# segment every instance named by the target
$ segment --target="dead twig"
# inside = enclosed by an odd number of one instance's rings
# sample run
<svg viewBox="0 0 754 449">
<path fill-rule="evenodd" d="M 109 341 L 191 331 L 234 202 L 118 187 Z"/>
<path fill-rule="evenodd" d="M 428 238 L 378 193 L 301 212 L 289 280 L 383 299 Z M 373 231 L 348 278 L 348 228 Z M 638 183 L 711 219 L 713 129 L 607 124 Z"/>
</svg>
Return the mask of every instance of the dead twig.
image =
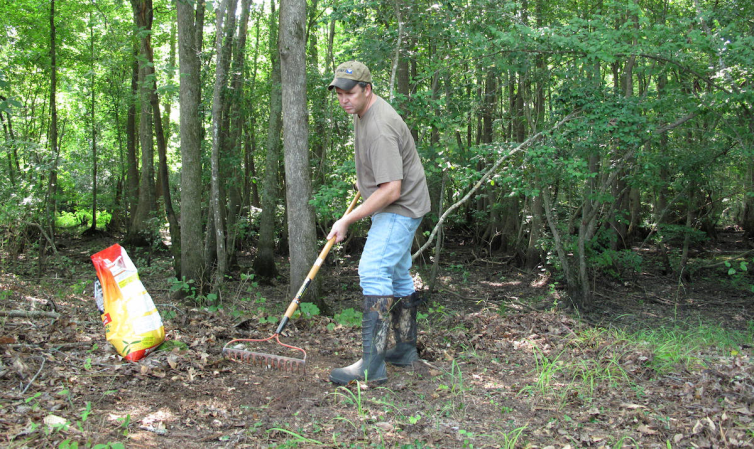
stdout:
<svg viewBox="0 0 754 449">
<path fill-rule="evenodd" d="M 21 394 L 25 394 L 28 389 L 31 385 L 34 382 L 41 372 L 45 364 L 46 360 L 44 357 L 40 357 L 42 360 L 41 366 L 37 372 L 32 378 L 23 390 Z"/>
</svg>

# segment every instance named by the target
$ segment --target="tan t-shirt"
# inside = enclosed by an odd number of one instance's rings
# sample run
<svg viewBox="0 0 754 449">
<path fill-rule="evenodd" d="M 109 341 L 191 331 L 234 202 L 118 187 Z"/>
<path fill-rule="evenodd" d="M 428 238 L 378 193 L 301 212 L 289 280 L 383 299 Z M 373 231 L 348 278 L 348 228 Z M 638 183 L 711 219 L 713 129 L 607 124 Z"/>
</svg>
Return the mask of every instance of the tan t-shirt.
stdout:
<svg viewBox="0 0 754 449">
<path fill-rule="evenodd" d="M 412 136 L 406 124 L 393 108 L 383 99 L 376 95 L 375 101 L 362 117 L 354 116 L 355 138 L 355 161 L 358 187 L 362 195 L 367 198 L 378 189 L 379 184 L 391 181 L 402 180 L 401 198 L 378 212 L 389 212 L 418 219 L 430 211 L 430 200 L 424 171 Z"/>
</svg>

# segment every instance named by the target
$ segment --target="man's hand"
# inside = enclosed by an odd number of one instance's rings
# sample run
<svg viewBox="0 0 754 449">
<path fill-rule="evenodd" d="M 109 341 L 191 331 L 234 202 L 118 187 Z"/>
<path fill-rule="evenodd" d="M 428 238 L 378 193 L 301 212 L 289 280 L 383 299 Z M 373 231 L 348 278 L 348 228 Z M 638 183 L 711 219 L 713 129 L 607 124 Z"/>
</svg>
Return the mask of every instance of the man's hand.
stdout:
<svg viewBox="0 0 754 449">
<path fill-rule="evenodd" d="M 328 241 L 334 237 L 336 238 L 336 243 L 339 243 L 343 241 L 347 235 L 349 224 L 343 219 L 339 219 L 341 220 L 336 221 L 327 237 Z"/>
<path fill-rule="evenodd" d="M 397 200 L 400 196 L 402 181 L 398 180 L 384 183 L 379 185 L 378 189 L 362 204 L 340 219 L 336 221 L 327 237 L 328 241 L 335 236 L 337 243 L 342 242 L 347 235 L 348 228 L 351 224 L 380 210 Z"/>
</svg>

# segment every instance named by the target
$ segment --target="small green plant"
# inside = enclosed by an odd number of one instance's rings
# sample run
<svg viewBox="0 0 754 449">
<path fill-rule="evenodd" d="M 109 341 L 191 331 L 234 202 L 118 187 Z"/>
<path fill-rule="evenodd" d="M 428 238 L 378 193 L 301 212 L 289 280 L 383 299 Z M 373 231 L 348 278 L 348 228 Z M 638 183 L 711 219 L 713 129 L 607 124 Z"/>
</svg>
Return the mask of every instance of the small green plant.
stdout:
<svg viewBox="0 0 754 449">
<path fill-rule="evenodd" d="M 522 426 L 511 431 L 503 434 L 503 439 L 502 443 L 499 447 L 502 449 L 514 449 L 521 435 L 528 426 Z"/>
<path fill-rule="evenodd" d="M 338 324 L 349 327 L 355 327 L 361 324 L 363 313 L 358 311 L 352 308 L 348 308 L 334 315 L 334 319 L 336 322 Z M 329 323 L 327 327 L 329 330 L 333 330 L 337 326 L 333 323 Z"/>
<path fill-rule="evenodd" d="M 93 281 L 91 280 L 83 280 L 78 282 L 77 282 L 70 286 L 70 288 L 73 294 L 78 295 L 83 295 L 85 294 L 87 290 L 89 285 L 93 283 Z"/>
<path fill-rule="evenodd" d="M 128 414 L 124 417 L 117 418 L 117 421 L 121 423 L 120 424 L 119 428 L 121 429 L 121 433 L 124 437 L 128 437 L 131 420 L 130 414 Z"/>
<path fill-rule="evenodd" d="M 546 397 L 551 391 L 551 385 L 555 377 L 563 368 L 563 364 L 559 362 L 560 354 L 551 360 L 541 351 L 534 347 L 535 372 L 537 376 L 537 380 L 535 384 L 523 388 L 520 392 L 536 392 Z"/>
<path fill-rule="evenodd" d="M 463 438 L 463 442 L 462 447 L 464 448 L 468 448 L 472 449 L 474 447 L 471 441 L 474 437 L 474 434 L 472 432 L 464 430 L 465 429 L 459 429 L 458 433 Z"/>
<path fill-rule="evenodd" d="M 352 404 L 356 406 L 357 413 L 360 417 L 364 417 L 366 413 L 363 404 L 361 392 L 361 383 L 357 379 L 355 387 L 356 392 L 351 391 L 347 386 L 339 386 L 333 394 L 337 396 L 342 398 L 347 404 Z"/>
<path fill-rule="evenodd" d="M 754 293 L 754 282 L 750 282 L 747 276 L 749 269 L 749 262 L 744 260 L 739 262 L 737 265 L 729 261 L 725 261 L 724 265 L 727 269 L 727 275 L 729 276 L 731 283 L 734 287 L 746 290 Z M 752 259 L 752 263 L 754 263 L 754 259 Z"/>
<path fill-rule="evenodd" d="M 639 447 L 638 443 L 633 438 L 626 436 L 625 436 L 621 438 L 611 447 L 614 449 L 619 449 L 623 448 L 624 443 L 630 441 L 632 447 Z"/>
<path fill-rule="evenodd" d="M 447 313 L 445 306 L 434 301 L 433 301 L 431 305 L 428 308 L 429 314 L 432 315 L 444 316 L 448 314 Z"/>
<path fill-rule="evenodd" d="M 318 306 L 312 303 L 305 302 L 300 304 L 297 314 L 293 318 L 302 317 L 307 318 L 311 318 L 320 314 L 320 310 Z"/>
<path fill-rule="evenodd" d="M 172 293 L 180 291 L 188 297 L 195 300 L 197 292 L 194 280 L 186 280 L 185 276 L 180 280 L 173 278 L 169 279 L 170 286 L 169 287 L 169 291 Z"/>
<path fill-rule="evenodd" d="M 313 439 L 307 438 L 297 433 L 283 428 L 275 427 L 267 430 L 267 434 L 274 431 L 284 433 L 292 436 L 295 438 L 290 442 L 297 443 L 311 444 L 318 445 L 324 445 L 324 443 Z M 296 447 L 299 445 L 296 443 Z"/>
<path fill-rule="evenodd" d="M 40 406 L 37 400 L 42 394 L 41 392 L 38 392 L 28 398 L 25 399 L 25 403 L 27 404 L 31 403 L 32 410 L 37 411 L 40 407 Z"/>
</svg>

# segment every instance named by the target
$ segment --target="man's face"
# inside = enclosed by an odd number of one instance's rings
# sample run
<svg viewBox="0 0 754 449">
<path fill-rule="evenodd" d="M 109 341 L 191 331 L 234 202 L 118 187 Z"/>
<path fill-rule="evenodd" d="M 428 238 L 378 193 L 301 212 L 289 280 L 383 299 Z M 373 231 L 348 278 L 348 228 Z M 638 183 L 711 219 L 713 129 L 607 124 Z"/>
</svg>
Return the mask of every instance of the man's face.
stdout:
<svg viewBox="0 0 754 449">
<path fill-rule="evenodd" d="M 357 84 L 351 89 L 347 91 L 337 87 L 335 88 L 340 106 L 349 114 L 358 114 L 360 118 L 368 107 L 371 96 L 371 90 L 370 86 L 362 87 Z"/>
</svg>

